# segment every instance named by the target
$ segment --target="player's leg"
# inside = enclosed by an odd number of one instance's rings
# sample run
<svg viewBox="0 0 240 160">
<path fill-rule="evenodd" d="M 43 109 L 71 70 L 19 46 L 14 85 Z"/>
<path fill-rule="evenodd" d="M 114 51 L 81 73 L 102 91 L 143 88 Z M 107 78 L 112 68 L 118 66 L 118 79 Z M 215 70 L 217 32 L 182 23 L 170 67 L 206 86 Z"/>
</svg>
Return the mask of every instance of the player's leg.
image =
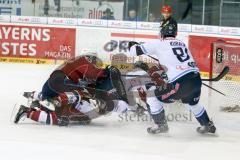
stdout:
<svg viewBox="0 0 240 160">
<path fill-rule="evenodd" d="M 183 85 L 183 89 L 182 92 L 188 93 L 188 96 L 182 98 L 182 101 L 186 106 L 194 115 L 198 122 L 200 123 L 201 127 L 198 127 L 197 130 L 200 133 L 205 133 L 209 132 L 211 133 L 215 133 L 216 129 L 216 128 L 211 120 L 210 120 L 206 110 L 205 110 L 204 106 L 199 103 L 200 98 L 201 94 L 201 86 L 202 84 L 201 79 L 199 74 L 198 76 L 190 78 L 190 81 L 189 79 L 185 82 L 180 84 Z"/>
<path fill-rule="evenodd" d="M 55 97 L 60 93 L 67 92 L 72 92 L 70 91 L 75 90 L 79 89 L 79 88 L 78 84 L 75 83 L 69 79 L 67 77 L 63 72 L 57 70 L 52 73 L 49 78 L 43 86 L 42 89 L 42 99 L 46 99 L 50 98 Z"/>
<path fill-rule="evenodd" d="M 156 125 L 157 126 L 151 127 L 150 127 L 147 129 L 148 133 L 154 134 L 159 133 L 164 133 L 169 131 L 168 126 L 166 118 L 165 113 L 163 106 L 163 102 L 159 101 L 160 100 L 156 97 L 152 96 L 153 97 L 147 97 L 147 103 L 149 107 L 150 114 L 153 120 Z"/>
<path fill-rule="evenodd" d="M 49 78 L 44 84 L 42 88 L 42 91 L 40 92 L 35 91 L 31 92 L 24 92 L 23 96 L 27 98 L 31 98 L 35 100 L 42 100 L 52 98 L 52 97 L 56 97 L 58 94 L 59 93 L 63 92 L 62 89 L 64 85 L 64 80 L 66 77 L 66 76 L 63 72 L 59 71 L 54 71 L 50 76 Z"/>
<path fill-rule="evenodd" d="M 207 132 L 211 133 L 215 133 L 216 129 L 216 128 L 211 120 L 210 120 L 206 110 L 205 110 L 204 106 L 199 103 L 200 94 L 200 90 L 199 92 L 193 93 L 190 97 L 182 99 L 182 100 L 185 104 L 185 105 L 193 114 L 201 126 L 197 128 L 197 132 L 202 133 L 207 133 Z"/>
<path fill-rule="evenodd" d="M 89 118 L 87 114 L 83 114 L 85 113 L 89 113 L 90 112 L 92 108 L 91 108 L 89 103 L 85 101 L 82 102 L 84 103 L 79 103 L 75 105 L 68 105 L 62 106 L 55 111 L 48 110 L 47 108 L 43 107 L 36 109 L 23 106 L 20 106 L 20 108 L 15 118 L 15 123 L 18 123 L 21 118 L 25 117 L 37 122 L 50 125 L 57 125 L 64 126 L 68 125 L 70 121 L 72 121 L 77 122 L 82 124 L 86 124 L 90 123 L 91 119 Z"/>
<path fill-rule="evenodd" d="M 59 105 L 63 105 L 77 102 L 81 99 L 83 94 L 82 93 L 79 89 L 79 86 L 69 79 L 67 77 L 63 72 L 59 71 L 54 71 L 51 75 L 50 77 L 45 83 L 42 88 L 42 92 L 25 92 L 23 96 L 27 98 L 29 98 L 33 100 L 31 106 L 32 108 L 37 107 L 41 107 L 41 105 L 50 104 L 47 102 L 52 102 L 53 100 L 57 100 L 63 104 L 59 104 Z M 48 108 L 48 105 L 44 107 Z"/>
<path fill-rule="evenodd" d="M 22 117 L 26 117 L 34 121 L 50 125 L 50 124 L 54 125 L 58 124 L 58 120 L 55 112 L 47 110 L 43 108 L 37 109 L 38 110 L 31 108 L 26 107 L 22 105 L 21 105 L 17 114 L 15 118 L 14 123 L 18 123 L 19 121 Z"/>
<path fill-rule="evenodd" d="M 48 80 L 44 85 L 42 89 L 42 103 L 44 107 L 48 108 L 49 107 L 44 105 L 50 104 L 52 103 L 56 107 L 73 104 L 75 104 L 79 103 L 82 99 L 87 98 L 87 99 L 91 97 L 91 96 L 88 91 L 82 88 L 84 86 L 80 86 L 69 79 L 67 77 L 63 72 L 59 71 L 54 71 L 56 72 L 53 72 Z M 43 102 L 46 101 L 46 103 Z"/>
</svg>

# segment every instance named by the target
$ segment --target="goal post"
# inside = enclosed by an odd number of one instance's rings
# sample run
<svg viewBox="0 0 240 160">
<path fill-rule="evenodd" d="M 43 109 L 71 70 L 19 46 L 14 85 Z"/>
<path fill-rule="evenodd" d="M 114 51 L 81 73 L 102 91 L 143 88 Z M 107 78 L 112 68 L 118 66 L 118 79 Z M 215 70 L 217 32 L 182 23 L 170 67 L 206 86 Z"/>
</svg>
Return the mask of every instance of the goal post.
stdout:
<svg viewBox="0 0 240 160">
<path fill-rule="evenodd" d="M 218 95 L 212 91 L 211 92 L 212 99 L 213 99 L 218 102 L 213 102 L 213 105 L 219 106 L 221 110 L 226 111 L 240 111 L 240 41 L 227 41 L 220 40 L 216 41 L 211 44 L 210 65 L 210 70 L 209 77 L 210 79 L 215 77 L 216 76 L 222 71 L 224 67 L 228 66 L 229 67 L 229 71 L 224 78 L 217 82 L 211 82 L 210 85 L 215 88 L 226 94 L 226 96 L 225 97 Z"/>
</svg>

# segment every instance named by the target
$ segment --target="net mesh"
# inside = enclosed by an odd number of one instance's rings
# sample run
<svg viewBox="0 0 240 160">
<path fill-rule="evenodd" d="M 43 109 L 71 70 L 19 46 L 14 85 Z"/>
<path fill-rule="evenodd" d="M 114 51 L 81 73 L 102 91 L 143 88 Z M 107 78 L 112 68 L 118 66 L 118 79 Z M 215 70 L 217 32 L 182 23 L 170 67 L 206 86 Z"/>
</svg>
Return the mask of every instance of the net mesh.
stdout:
<svg viewBox="0 0 240 160">
<path fill-rule="evenodd" d="M 240 111 L 240 42 L 236 42 L 230 41 L 232 42 L 226 41 L 228 42 L 222 41 L 218 41 L 213 43 L 212 48 L 212 77 L 216 76 L 222 71 L 225 66 L 229 66 L 230 69 L 228 73 L 224 78 L 217 82 L 213 82 L 212 81 L 211 86 L 220 91 L 227 95 L 226 96 L 222 96 L 212 91 L 211 95 L 215 102 L 213 103 L 218 106 L 219 106 L 222 111 L 233 112 Z"/>
</svg>

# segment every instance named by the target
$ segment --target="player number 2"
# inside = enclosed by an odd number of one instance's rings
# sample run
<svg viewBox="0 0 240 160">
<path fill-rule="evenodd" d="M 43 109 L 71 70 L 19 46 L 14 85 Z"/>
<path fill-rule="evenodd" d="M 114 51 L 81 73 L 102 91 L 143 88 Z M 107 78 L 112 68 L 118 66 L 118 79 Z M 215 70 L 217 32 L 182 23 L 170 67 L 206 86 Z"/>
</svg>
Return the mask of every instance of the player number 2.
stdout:
<svg viewBox="0 0 240 160">
<path fill-rule="evenodd" d="M 190 56 L 188 54 L 188 49 L 187 51 L 186 47 L 184 51 L 183 48 L 179 47 L 175 48 L 172 48 L 174 55 L 176 55 L 177 58 L 180 62 L 184 62 L 190 59 Z"/>
</svg>

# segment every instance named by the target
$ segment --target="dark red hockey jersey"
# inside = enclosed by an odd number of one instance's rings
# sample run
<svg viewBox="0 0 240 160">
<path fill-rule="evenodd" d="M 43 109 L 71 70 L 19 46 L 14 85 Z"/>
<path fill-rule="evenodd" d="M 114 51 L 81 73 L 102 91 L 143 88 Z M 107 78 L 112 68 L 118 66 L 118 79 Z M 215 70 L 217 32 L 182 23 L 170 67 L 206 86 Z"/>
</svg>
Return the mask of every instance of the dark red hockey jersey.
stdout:
<svg viewBox="0 0 240 160">
<path fill-rule="evenodd" d="M 102 77 L 104 77 L 104 70 L 96 65 L 96 62 L 91 60 L 89 57 L 90 56 L 80 56 L 67 61 L 56 70 L 60 70 L 65 73 L 68 77 L 70 79 L 77 83 L 82 79 L 89 81 L 93 81 L 93 82 L 97 80 L 97 78 Z"/>
</svg>

